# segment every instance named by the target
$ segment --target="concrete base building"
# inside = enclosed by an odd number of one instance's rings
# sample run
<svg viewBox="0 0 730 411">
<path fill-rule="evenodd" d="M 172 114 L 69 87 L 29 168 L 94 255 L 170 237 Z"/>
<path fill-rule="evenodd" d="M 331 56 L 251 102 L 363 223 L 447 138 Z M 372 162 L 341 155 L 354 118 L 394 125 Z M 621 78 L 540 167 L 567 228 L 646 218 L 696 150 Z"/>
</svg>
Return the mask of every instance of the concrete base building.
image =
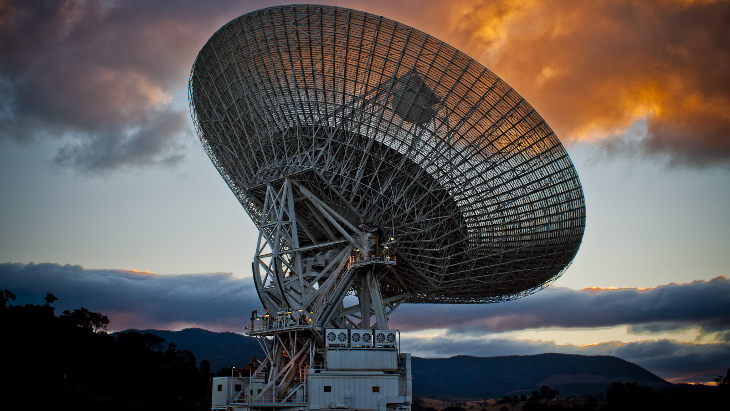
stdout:
<svg viewBox="0 0 730 411">
<path fill-rule="evenodd" d="M 299 384 L 273 398 L 263 375 L 267 369 L 257 375 L 213 378 L 212 410 L 289 410 L 293 411 L 320 410 L 357 410 L 410 411 L 412 396 L 411 355 L 398 352 L 397 330 L 365 330 L 327 329 L 326 335 L 344 333 L 348 337 L 345 343 L 334 344 L 323 350 L 316 350 L 310 353 L 313 365 L 300 370 L 303 374 Z M 379 345 L 353 346 L 351 338 L 359 333 L 374 335 L 385 333 L 393 338 L 393 342 Z"/>
</svg>

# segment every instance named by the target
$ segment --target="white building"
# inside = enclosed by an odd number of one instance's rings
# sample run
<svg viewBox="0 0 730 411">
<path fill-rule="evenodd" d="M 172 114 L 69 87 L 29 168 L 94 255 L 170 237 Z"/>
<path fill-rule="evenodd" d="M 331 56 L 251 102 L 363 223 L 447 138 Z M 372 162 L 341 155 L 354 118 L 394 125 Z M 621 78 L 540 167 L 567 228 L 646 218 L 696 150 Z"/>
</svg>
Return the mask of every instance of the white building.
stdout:
<svg viewBox="0 0 730 411">
<path fill-rule="evenodd" d="M 292 411 L 319 410 L 354 410 L 403 411 L 410 410 L 412 395 L 411 357 L 409 353 L 398 353 L 397 330 L 326 329 L 326 349 L 310 351 L 312 365 L 299 371 L 304 374 L 300 384 L 274 398 L 266 393 L 277 392 L 269 388 L 260 372 L 258 377 L 218 377 L 213 380 L 212 410 L 288 410 Z M 369 340 L 363 343 L 363 336 Z"/>
</svg>

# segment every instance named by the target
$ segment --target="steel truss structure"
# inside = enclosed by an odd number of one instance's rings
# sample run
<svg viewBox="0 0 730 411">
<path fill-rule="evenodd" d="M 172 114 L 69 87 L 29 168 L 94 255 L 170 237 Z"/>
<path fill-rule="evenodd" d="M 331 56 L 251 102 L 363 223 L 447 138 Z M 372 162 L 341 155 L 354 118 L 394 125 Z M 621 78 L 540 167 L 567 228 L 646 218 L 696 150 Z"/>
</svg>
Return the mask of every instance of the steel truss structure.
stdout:
<svg viewBox="0 0 730 411">
<path fill-rule="evenodd" d="M 564 147 L 544 120 L 522 97 L 488 69 L 452 47 L 414 28 L 368 13 L 333 6 L 299 5 L 272 7 L 252 12 L 228 22 L 210 38 L 195 60 L 189 82 L 189 100 L 195 128 L 209 157 L 260 231 L 253 266 L 254 280 L 265 311 L 261 328 L 253 333 L 264 338 L 268 357 L 255 373 L 267 382 L 256 402 L 269 395 L 273 402 L 292 398 L 308 377 L 301 370 L 316 364 L 326 328 L 387 329 L 388 315 L 402 303 L 494 303 L 522 297 L 542 289 L 562 274 L 578 252 L 585 226 L 585 202 L 578 175 Z"/>
<path fill-rule="evenodd" d="M 411 296 L 407 293 L 383 297 L 381 286 L 390 276 L 399 282 L 406 282 L 395 269 L 397 257 L 388 251 L 396 241 L 386 240 L 376 245 L 377 238 L 371 233 L 355 226 L 346 218 L 338 213 L 305 186 L 322 184 L 313 172 L 302 172 L 292 177 L 268 183 L 252 190 L 263 197 L 263 204 L 258 221 L 259 237 L 253 265 L 254 281 L 265 310 L 260 327 L 248 334 L 263 337 L 267 357 L 253 375 L 267 382 L 259 395 L 252 398 L 253 402 L 284 402 L 298 392 L 306 384 L 306 371 L 312 365 L 325 359 L 317 357 L 317 348 L 323 348 L 324 332 L 327 328 L 387 329 L 389 315 Z M 314 242 L 319 232 L 327 235 L 327 240 Z M 300 244 L 303 237 L 308 238 L 312 243 Z"/>
</svg>

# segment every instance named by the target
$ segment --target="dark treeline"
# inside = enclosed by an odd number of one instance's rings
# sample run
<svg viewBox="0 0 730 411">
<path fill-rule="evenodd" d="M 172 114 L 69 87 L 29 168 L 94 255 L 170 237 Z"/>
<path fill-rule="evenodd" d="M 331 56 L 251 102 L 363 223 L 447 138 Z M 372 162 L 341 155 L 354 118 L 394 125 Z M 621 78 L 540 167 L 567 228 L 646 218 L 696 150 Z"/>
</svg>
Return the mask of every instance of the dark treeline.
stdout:
<svg viewBox="0 0 730 411">
<path fill-rule="evenodd" d="M 670 388 L 666 388 L 659 391 L 630 382 L 625 383 L 617 382 L 612 383 L 611 388 L 607 390 L 606 395 L 608 410 L 625 410 L 629 411 L 653 409 L 662 410 L 701 410 L 724 409 L 730 405 L 730 369 L 728 369 L 728 376 L 720 379 L 719 387 L 680 385 Z"/>
<path fill-rule="evenodd" d="M 0 322 L 2 330 L 3 358 L 2 374 L 4 398 L 2 403 L 11 407 L 4 409 L 38 409 L 63 405 L 73 406 L 74 410 L 209 410 L 210 363 L 203 359 L 198 369 L 195 356 L 188 350 L 178 350 L 174 344 L 163 345 L 165 340 L 153 334 L 132 332 L 119 334 L 116 338 L 104 332 L 110 320 L 105 316 L 82 308 L 57 314 L 51 304 L 57 299 L 51 294 L 47 294 L 44 305 L 9 305 L 15 296 L 8 290 L 1 290 L 0 295 Z"/>
<path fill-rule="evenodd" d="M 675 411 L 727 409 L 730 404 L 730 368 L 726 375 L 715 377 L 716 387 L 708 386 L 677 385 L 673 387 L 658 390 L 630 382 L 613 382 L 605 395 L 599 395 L 601 401 L 592 395 L 578 400 L 574 394 L 570 400 L 566 399 L 558 400 L 558 391 L 545 386 L 538 391 L 533 391 L 530 396 L 505 396 L 495 404 L 500 411 L 512 411 L 518 409 L 522 411 L 642 411 L 650 410 Z M 462 408 L 468 404 L 461 402 L 453 402 L 441 411 L 485 411 L 487 408 Z M 421 398 L 414 397 L 412 411 L 436 411 L 436 409 L 427 406 Z M 480 406 L 496 409 L 487 402 L 479 402 Z"/>
</svg>

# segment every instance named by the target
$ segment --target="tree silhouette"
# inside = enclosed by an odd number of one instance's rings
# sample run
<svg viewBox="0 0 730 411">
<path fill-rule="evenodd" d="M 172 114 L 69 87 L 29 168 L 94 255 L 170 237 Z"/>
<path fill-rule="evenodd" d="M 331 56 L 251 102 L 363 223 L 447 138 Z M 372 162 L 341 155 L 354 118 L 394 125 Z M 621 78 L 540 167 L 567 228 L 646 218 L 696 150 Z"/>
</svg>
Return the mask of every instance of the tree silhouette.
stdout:
<svg viewBox="0 0 730 411">
<path fill-rule="evenodd" d="M 81 328 L 92 330 L 93 332 L 97 332 L 103 329 L 105 330 L 110 322 L 107 316 L 94 312 L 93 312 L 83 307 L 70 312 L 69 310 L 65 310 L 60 317 L 61 320 L 66 321 Z"/>
<path fill-rule="evenodd" d="M 165 352 L 161 349 L 164 339 L 150 333 L 143 334 L 136 332 L 120 333 L 115 336 L 99 331 L 108 324 L 108 317 L 84 308 L 65 311 L 58 317 L 50 305 L 55 299 L 48 298 L 45 305 L 12 305 L 0 310 L 0 322 L 3 326 L 3 332 L 12 338 L 2 339 L 7 355 L 0 370 L 4 391 L 14 394 L 3 400 L 4 410 L 28 409 L 27 400 L 38 395 L 38 385 L 26 382 L 43 377 L 43 398 L 49 398 L 62 409 L 71 408 L 81 411 L 102 409 L 131 411 L 138 410 L 165 410 L 202 411 L 210 408 L 208 393 L 211 375 L 195 367 L 195 355 L 187 349 L 178 350 L 173 346 Z M 11 300 L 10 294 L 2 290 L 0 296 L 4 301 Z"/>
<path fill-rule="evenodd" d="M 544 385 L 540 389 L 540 391 L 532 391 L 531 396 L 527 400 L 523 406 L 522 411 L 533 411 L 551 408 L 545 403 L 545 401 L 554 399 L 559 392 Z"/>
<path fill-rule="evenodd" d="M 551 389 L 548 386 L 544 385 L 540 388 L 540 396 L 545 399 L 547 400 L 551 400 L 555 398 L 559 393 L 557 390 Z"/>
<path fill-rule="evenodd" d="M 725 378 L 721 375 L 713 379 L 717 386 L 726 386 L 724 387 L 730 386 L 730 368 L 728 368 Z"/>
<path fill-rule="evenodd" d="M 210 365 L 211 367 L 210 361 L 209 361 L 205 359 L 200 362 L 200 367 L 199 367 L 201 371 L 202 372 L 207 375 L 210 374 Z"/>
<path fill-rule="evenodd" d="M 50 306 L 53 302 L 58 301 L 58 298 L 54 295 L 49 292 L 47 292 L 45 297 L 44 298 L 45 302 L 46 300 L 46 306 Z"/>
<path fill-rule="evenodd" d="M 658 405 L 661 398 L 659 394 L 649 387 L 641 386 L 638 383 L 628 382 L 624 385 L 620 382 L 613 382 L 607 392 L 608 410 L 615 410 L 628 411 L 635 410 L 662 409 Z"/>
<path fill-rule="evenodd" d="M 11 300 L 16 300 L 16 296 L 10 291 L 6 289 L 5 289 L 1 291 L 0 292 L 0 309 L 2 308 L 6 308 L 6 303 Z"/>
</svg>

